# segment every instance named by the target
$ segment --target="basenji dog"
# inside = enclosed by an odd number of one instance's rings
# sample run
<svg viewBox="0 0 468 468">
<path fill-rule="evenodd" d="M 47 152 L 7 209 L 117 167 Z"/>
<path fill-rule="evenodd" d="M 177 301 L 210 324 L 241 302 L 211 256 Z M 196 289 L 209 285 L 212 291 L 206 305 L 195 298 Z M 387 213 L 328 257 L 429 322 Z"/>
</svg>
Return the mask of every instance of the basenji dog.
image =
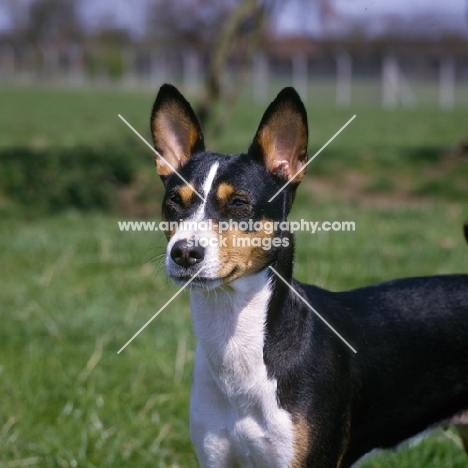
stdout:
<svg viewBox="0 0 468 468">
<path fill-rule="evenodd" d="M 152 108 L 151 125 L 157 170 L 165 187 L 162 209 L 163 219 L 169 222 L 166 262 L 167 275 L 180 286 L 190 282 L 190 301 L 194 330 L 197 338 L 190 412 L 190 434 L 201 467 L 216 468 L 246 467 L 282 468 L 346 468 L 375 448 L 389 448 L 436 425 L 459 425 L 468 439 L 464 424 L 468 424 L 468 275 L 447 275 L 399 279 L 346 292 L 332 292 L 293 279 L 294 238 L 284 226 L 307 161 L 308 129 L 306 110 L 294 88 L 284 88 L 266 110 L 248 151 L 240 154 L 220 154 L 206 150 L 203 134 L 192 107 L 174 86 L 163 85 Z M 356 353 L 310 308 L 341 332 Z"/>
</svg>

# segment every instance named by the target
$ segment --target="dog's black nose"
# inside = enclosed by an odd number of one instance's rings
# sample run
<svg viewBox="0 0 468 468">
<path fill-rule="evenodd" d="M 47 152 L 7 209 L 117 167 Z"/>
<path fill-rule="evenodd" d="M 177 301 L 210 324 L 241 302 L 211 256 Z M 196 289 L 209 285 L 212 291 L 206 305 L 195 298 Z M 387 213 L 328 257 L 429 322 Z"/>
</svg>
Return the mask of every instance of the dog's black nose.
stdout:
<svg viewBox="0 0 468 468">
<path fill-rule="evenodd" d="M 193 265 L 202 261 L 204 257 L 205 251 L 204 247 L 197 245 L 195 245 L 187 240 L 183 239 L 176 242 L 173 246 L 171 250 L 170 255 L 173 261 L 177 264 L 185 268 L 187 268 Z"/>
</svg>

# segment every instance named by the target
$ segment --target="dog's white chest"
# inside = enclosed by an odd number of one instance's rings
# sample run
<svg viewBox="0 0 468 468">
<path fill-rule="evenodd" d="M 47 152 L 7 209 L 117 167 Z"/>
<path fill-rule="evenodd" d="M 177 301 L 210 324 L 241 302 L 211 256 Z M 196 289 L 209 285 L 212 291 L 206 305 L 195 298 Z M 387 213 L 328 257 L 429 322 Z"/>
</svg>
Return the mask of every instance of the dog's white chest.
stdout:
<svg viewBox="0 0 468 468">
<path fill-rule="evenodd" d="M 276 381 L 268 378 L 263 358 L 264 330 L 268 301 L 271 293 L 265 272 L 236 280 L 229 291 L 191 292 L 191 303 L 195 332 L 199 340 L 196 353 L 191 403 L 191 436 L 202 467 L 226 467 L 230 466 L 249 467 L 290 467 L 293 457 L 293 426 L 290 413 L 279 407 L 276 394 Z"/>
</svg>

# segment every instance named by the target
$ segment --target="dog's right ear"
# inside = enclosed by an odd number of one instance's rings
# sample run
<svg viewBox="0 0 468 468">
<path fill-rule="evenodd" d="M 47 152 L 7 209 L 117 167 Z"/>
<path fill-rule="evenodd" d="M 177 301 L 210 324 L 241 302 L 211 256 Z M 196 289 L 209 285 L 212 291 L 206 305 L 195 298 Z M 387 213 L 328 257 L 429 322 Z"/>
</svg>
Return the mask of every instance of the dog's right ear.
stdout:
<svg viewBox="0 0 468 468">
<path fill-rule="evenodd" d="M 160 89 L 152 109 L 150 125 L 154 146 L 163 158 L 155 155 L 156 168 L 158 173 L 163 179 L 187 163 L 193 153 L 204 150 L 204 138 L 197 118 L 190 104 L 174 86 L 165 83 Z"/>
</svg>

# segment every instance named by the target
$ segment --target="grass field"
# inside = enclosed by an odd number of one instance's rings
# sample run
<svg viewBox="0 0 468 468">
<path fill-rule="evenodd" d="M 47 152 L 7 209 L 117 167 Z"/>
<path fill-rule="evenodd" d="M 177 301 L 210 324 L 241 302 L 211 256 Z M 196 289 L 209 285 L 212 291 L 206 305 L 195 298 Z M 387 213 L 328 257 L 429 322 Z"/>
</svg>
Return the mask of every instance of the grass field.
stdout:
<svg viewBox="0 0 468 468">
<path fill-rule="evenodd" d="M 85 213 L 67 210 L 55 216 L 24 217 L 10 213 L 0 224 L 0 468 L 29 466 L 48 467 L 196 467 L 196 462 L 188 434 L 188 404 L 195 343 L 191 330 L 187 293 L 183 293 L 119 356 L 120 347 L 179 289 L 165 280 L 163 262 L 165 240 L 159 233 L 118 231 L 117 219 L 129 219 L 127 214 Z M 312 164 L 300 191 L 291 217 L 320 221 L 353 220 L 357 231 L 297 235 L 296 278 L 335 290 L 350 288 L 395 277 L 468 271 L 468 248 L 463 241 L 461 224 L 468 216 L 468 159 L 450 154 L 449 148 L 468 136 L 467 109 L 458 108 L 448 114 L 430 107 L 390 112 L 367 106 L 344 110 L 310 103 L 311 155 L 355 113 L 358 118 Z M 0 154 L 3 148 L 61 148 L 65 151 L 80 146 L 128 145 L 140 162 L 141 179 L 154 186 L 151 216 L 157 220 L 161 185 L 152 169 L 152 154 L 116 117 L 119 112 L 147 137 L 152 94 L 136 92 L 0 88 L 1 116 Z M 468 460 L 454 431 L 440 432 L 397 453 L 384 452 L 365 461 L 364 468 L 468 468 Z M 244 148 L 252 137 L 264 106 L 243 103 L 238 104 L 228 130 L 212 142 L 215 149 L 232 152 Z M 0 195 L 0 205 L 10 202 Z"/>
</svg>

